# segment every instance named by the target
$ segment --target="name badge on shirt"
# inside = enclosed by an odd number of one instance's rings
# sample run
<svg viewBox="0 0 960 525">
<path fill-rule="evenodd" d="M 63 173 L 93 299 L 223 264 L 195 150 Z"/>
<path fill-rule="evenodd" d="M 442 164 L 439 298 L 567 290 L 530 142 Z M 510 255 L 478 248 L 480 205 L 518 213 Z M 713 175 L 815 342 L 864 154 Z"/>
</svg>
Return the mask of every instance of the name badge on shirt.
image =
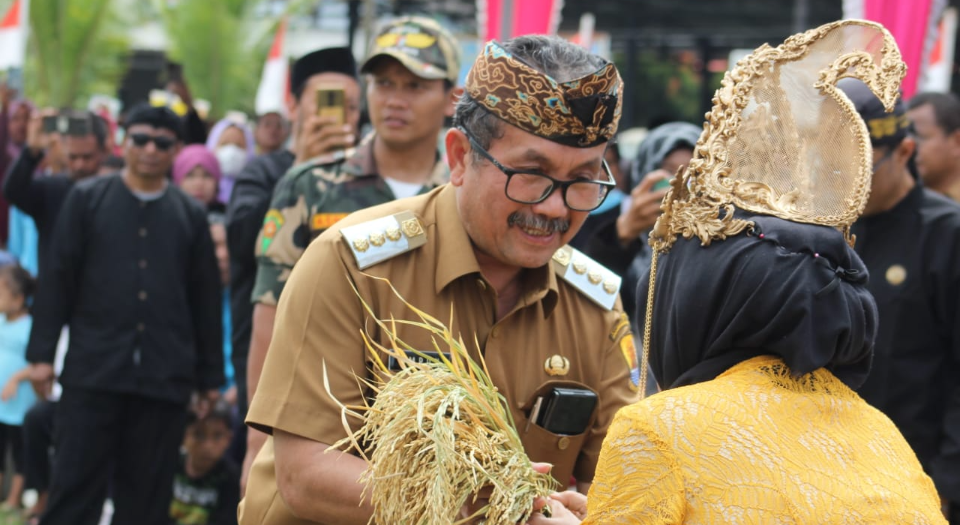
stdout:
<svg viewBox="0 0 960 525">
<path fill-rule="evenodd" d="M 425 364 L 440 360 L 440 356 L 441 354 L 435 351 L 422 351 L 420 355 L 410 352 L 404 352 L 409 360 L 416 364 Z M 388 360 L 388 368 L 392 371 L 400 371 L 402 368 L 399 361 L 394 356 L 390 356 Z M 450 353 L 444 352 L 442 354 L 448 361 L 450 358 Z"/>
</svg>

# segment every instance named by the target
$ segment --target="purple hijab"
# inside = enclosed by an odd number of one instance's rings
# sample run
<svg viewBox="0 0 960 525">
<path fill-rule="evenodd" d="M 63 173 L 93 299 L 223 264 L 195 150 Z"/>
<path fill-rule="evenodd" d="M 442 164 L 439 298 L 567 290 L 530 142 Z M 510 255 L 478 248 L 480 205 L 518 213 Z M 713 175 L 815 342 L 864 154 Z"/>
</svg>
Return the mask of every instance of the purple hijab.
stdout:
<svg viewBox="0 0 960 525">
<path fill-rule="evenodd" d="M 245 138 L 247 155 L 247 163 L 256 156 L 254 135 L 248 126 L 236 122 L 235 120 L 224 118 L 217 122 L 210 131 L 206 144 L 206 148 L 211 152 L 215 152 L 219 141 L 223 133 L 230 127 L 235 127 L 239 129 L 243 132 Z M 228 203 L 232 190 L 234 184 L 234 180 L 238 173 L 223 173 L 219 185 L 218 199 L 223 203 Z"/>
<path fill-rule="evenodd" d="M 189 172 L 198 166 L 202 168 L 214 177 L 219 184 L 222 178 L 220 167 L 216 157 L 205 146 L 198 144 L 193 144 L 182 149 L 175 159 L 172 170 L 172 177 L 175 184 L 179 185 Z"/>
</svg>

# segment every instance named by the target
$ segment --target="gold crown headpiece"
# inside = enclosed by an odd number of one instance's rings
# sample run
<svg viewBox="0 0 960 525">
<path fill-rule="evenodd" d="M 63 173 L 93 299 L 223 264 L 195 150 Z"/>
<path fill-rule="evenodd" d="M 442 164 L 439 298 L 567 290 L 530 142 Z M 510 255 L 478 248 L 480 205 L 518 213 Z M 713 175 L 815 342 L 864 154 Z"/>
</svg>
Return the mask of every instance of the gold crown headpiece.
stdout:
<svg viewBox="0 0 960 525">
<path fill-rule="evenodd" d="M 642 367 L 645 371 L 648 355 L 658 254 L 668 251 L 680 234 L 687 239 L 696 236 L 704 246 L 753 228 L 753 222 L 734 216 L 736 210 L 776 217 L 795 222 L 834 227 L 842 231 L 852 245 L 850 227 L 860 215 L 869 195 L 872 172 L 872 151 L 869 131 L 852 103 L 835 84 L 842 78 L 852 77 L 863 81 L 890 112 L 894 107 L 906 69 L 893 36 L 879 24 L 860 20 L 841 20 L 790 37 L 775 49 L 765 44 L 737 63 L 736 67 L 725 75 L 691 160 L 684 171 L 676 177 L 662 203 L 662 214 L 649 238 L 653 253 L 648 291 Z"/>
</svg>

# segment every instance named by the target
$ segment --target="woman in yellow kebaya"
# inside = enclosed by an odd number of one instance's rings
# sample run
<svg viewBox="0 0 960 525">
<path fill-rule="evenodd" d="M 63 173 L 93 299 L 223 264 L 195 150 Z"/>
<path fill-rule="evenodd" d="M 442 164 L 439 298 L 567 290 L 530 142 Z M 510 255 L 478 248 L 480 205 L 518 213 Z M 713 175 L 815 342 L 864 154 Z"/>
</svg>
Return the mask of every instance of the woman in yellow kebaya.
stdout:
<svg viewBox="0 0 960 525">
<path fill-rule="evenodd" d="M 570 492 L 551 495 L 552 518 L 536 515 L 531 524 L 783 524 L 945 524 L 935 487 L 893 422 L 854 393 L 869 373 L 878 321 L 876 305 L 866 288 L 867 268 L 852 249 L 849 228 L 862 211 L 869 192 L 872 161 L 868 131 L 850 101 L 834 85 L 840 76 L 862 77 L 888 110 L 893 107 L 904 68 L 892 36 L 877 24 L 846 20 L 793 36 L 778 48 L 760 47 L 725 78 L 691 163 L 664 199 L 663 214 L 651 234 L 654 256 L 649 275 L 638 284 L 638 306 L 645 319 L 650 366 L 664 391 L 620 410 L 605 437 L 595 478 L 587 499 Z"/>
</svg>

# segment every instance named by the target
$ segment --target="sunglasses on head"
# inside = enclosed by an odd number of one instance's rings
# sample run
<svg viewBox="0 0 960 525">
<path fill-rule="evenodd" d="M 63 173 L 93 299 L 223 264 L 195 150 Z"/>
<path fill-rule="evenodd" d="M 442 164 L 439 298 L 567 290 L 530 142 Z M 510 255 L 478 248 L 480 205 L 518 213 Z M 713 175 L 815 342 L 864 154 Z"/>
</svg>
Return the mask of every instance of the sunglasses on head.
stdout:
<svg viewBox="0 0 960 525">
<path fill-rule="evenodd" d="M 153 136 L 141 133 L 130 134 L 130 138 L 135 146 L 140 147 L 145 147 L 149 142 L 153 142 L 157 150 L 164 151 L 168 150 L 174 146 L 176 142 L 175 139 L 165 136 Z"/>
</svg>

